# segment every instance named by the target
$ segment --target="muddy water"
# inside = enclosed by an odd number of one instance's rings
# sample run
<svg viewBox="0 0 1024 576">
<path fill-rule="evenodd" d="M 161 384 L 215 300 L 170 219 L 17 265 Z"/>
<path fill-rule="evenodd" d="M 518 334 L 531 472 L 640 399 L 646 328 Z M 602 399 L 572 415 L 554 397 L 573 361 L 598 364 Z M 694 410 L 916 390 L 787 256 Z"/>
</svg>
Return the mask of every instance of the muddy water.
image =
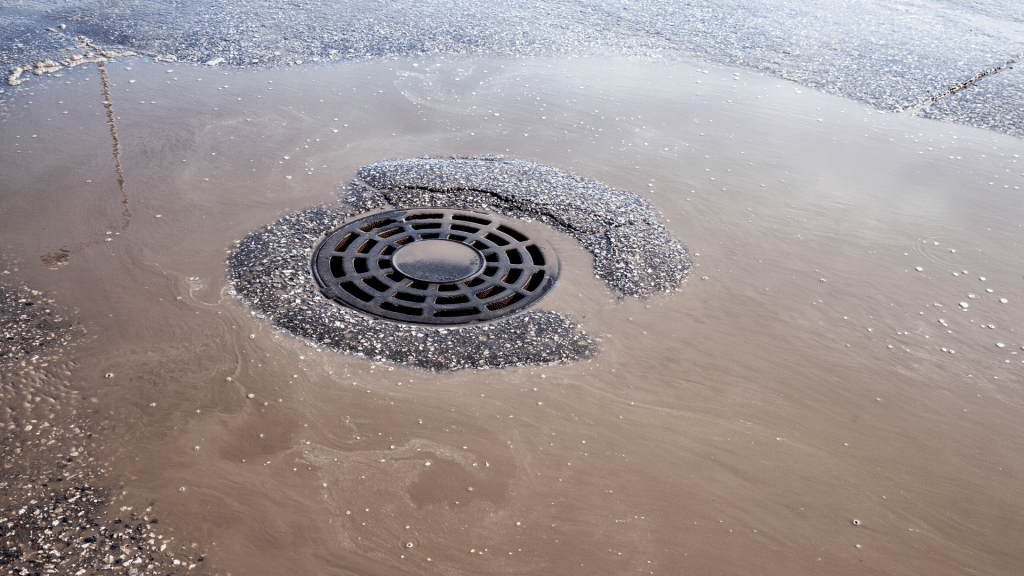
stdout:
<svg viewBox="0 0 1024 576">
<path fill-rule="evenodd" d="M 67 384 L 92 401 L 119 494 L 111 506 L 158 506 L 162 520 L 208 556 L 202 569 L 221 574 L 502 574 L 1009 573 L 1022 562 L 1024 361 L 1023 146 L 1018 139 L 877 111 L 762 76 L 693 64 L 658 65 L 632 61 L 425 59 L 283 71 L 243 72 L 125 59 L 108 66 L 110 103 L 119 145 L 115 151 L 98 69 L 85 66 L 36 83 L 7 102 L 0 142 L 3 265 L 19 280 L 75 307 L 91 338 L 66 352 L 73 365 Z M 276 331 L 227 293 L 224 261 L 234 242 L 281 215 L 327 201 L 363 165 L 389 158 L 498 154 L 549 164 L 642 195 L 662 211 L 669 229 L 689 246 L 697 267 L 682 291 L 645 301 L 616 300 L 592 274 L 590 256 L 566 237 L 557 242 L 564 267 L 559 285 L 539 306 L 575 315 L 602 347 L 596 359 L 575 364 L 436 374 L 330 353 Z M 123 169 L 124 196 L 117 180 L 115 154 Z"/>
</svg>

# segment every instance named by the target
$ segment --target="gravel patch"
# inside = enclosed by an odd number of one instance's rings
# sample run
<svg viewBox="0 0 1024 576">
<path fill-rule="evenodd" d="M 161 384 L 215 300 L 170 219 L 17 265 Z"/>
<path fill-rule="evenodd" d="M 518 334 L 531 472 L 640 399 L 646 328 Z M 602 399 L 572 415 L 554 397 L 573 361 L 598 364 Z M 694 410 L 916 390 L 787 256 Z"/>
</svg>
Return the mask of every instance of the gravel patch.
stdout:
<svg viewBox="0 0 1024 576">
<path fill-rule="evenodd" d="M 84 334 L 84 329 L 73 321 L 66 313 L 58 309 L 55 301 L 38 291 L 22 286 L 13 286 L 0 283 L 0 367 L 10 369 L 32 365 L 44 366 L 77 337 Z"/>
<path fill-rule="evenodd" d="M 152 506 L 140 511 L 128 507 L 112 510 L 111 490 L 105 468 L 93 459 L 97 437 L 72 424 L 69 428 L 49 427 L 26 430 L 8 430 L 0 451 L 3 466 L 0 470 L 0 570 L 7 574 L 22 576 L 53 574 L 81 576 L 100 574 L 122 574 L 132 576 L 147 574 L 202 574 L 203 557 L 163 531 Z"/>
</svg>

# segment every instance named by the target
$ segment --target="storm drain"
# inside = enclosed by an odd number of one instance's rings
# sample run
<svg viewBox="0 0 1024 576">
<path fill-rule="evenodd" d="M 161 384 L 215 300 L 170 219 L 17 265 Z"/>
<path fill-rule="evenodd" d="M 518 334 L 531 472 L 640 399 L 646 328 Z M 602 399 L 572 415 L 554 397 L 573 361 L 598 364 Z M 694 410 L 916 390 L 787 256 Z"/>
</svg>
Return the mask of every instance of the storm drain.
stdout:
<svg viewBox="0 0 1024 576">
<path fill-rule="evenodd" d="M 607 285 L 610 296 L 644 298 L 680 289 L 691 266 L 686 249 L 657 218 L 657 211 L 641 197 L 550 166 L 499 157 L 392 160 L 365 166 L 340 191 L 342 201 L 311 207 L 284 216 L 238 241 L 228 259 L 229 292 L 247 302 L 255 319 L 268 318 L 274 326 L 306 341 L 308 346 L 436 371 L 564 363 L 595 357 L 599 345 L 573 314 L 546 309 L 537 303 L 560 278 L 559 262 L 548 227 L 561 235 L 555 248 L 572 250 L 571 237 L 593 257 L 593 274 Z M 312 267 L 313 280 L 296 273 Z"/>
<path fill-rule="evenodd" d="M 349 222 L 328 235 L 315 249 L 312 262 L 313 273 L 322 293 L 332 300 L 378 317 L 410 323 L 456 325 L 484 322 L 521 311 L 544 297 L 559 277 L 559 263 L 553 250 L 538 239 L 531 238 L 512 221 L 489 214 L 455 209 L 416 208 L 378 213 Z"/>
</svg>

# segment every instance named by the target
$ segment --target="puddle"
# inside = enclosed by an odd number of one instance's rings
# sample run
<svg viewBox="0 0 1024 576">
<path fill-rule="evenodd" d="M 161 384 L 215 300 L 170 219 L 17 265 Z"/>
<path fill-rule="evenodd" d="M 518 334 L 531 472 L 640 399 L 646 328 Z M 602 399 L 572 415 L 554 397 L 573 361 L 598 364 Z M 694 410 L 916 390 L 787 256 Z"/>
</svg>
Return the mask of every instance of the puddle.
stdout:
<svg viewBox="0 0 1024 576">
<path fill-rule="evenodd" d="M 745 71 L 685 63 L 658 65 L 629 60 L 430 58 L 271 71 L 234 71 L 124 57 L 106 65 L 108 97 L 98 68 L 88 64 L 25 84 L 6 99 L 0 121 L 0 227 L 9 282 L 32 287 L 70 309 L 89 335 L 66 345 L 51 419 L 56 427 L 72 425 L 71 404 L 90 397 L 90 424 L 104 433 L 98 451 L 120 506 L 159 507 L 161 525 L 211 573 L 593 574 L 766 571 L 799 574 L 846 571 L 1005 573 L 1019 564 L 1020 474 L 1024 303 L 1020 140 L 879 111 Z M 242 237 L 284 216 L 334 201 L 361 167 L 390 159 L 490 155 L 549 165 L 640 196 L 662 213 L 658 220 L 688 247 L 695 266 L 680 290 L 643 299 L 620 298 L 595 276 L 593 256 L 567 236 L 556 242 L 562 266 L 558 284 L 539 306 L 574 318 L 593 338 L 597 351 L 588 359 L 556 365 L 435 373 L 335 353 L 284 333 L 228 293 L 227 258 Z M 32 417 L 18 391 L 6 385 L 1 397 L 14 425 Z"/>
</svg>

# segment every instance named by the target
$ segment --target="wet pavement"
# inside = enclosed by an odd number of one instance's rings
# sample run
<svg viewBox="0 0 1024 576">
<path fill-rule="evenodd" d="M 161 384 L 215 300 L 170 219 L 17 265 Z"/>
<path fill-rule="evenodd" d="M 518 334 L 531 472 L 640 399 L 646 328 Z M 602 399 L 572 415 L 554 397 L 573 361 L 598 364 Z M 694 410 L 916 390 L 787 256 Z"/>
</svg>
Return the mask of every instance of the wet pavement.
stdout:
<svg viewBox="0 0 1024 576">
<path fill-rule="evenodd" d="M 921 110 L 920 115 L 924 117 L 961 123 L 982 128 L 991 129 L 1018 137 L 1024 137 L 1024 63 L 1018 62 L 980 80 L 970 87 L 957 92 Z"/>
<path fill-rule="evenodd" d="M 557 4 L 538 25 L 508 21 L 525 9 L 466 10 L 460 21 L 468 30 L 508 27 L 502 39 L 439 34 L 452 52 L 372 56 L 369 48 L 288 65 L 174 62 L 167 51 L 204 58 L 239 29 L 179 43 L 173 11 L 105 3 L 90 10 L 151 11 L 153 25 L 116 37 L 117 18 L 41 21 L 62 34 L 94 34 L 91 42 L 49 34 L 76 47 L 0 96 L 0 252 L 9 358 L 0 375 L 4 568 L 20 576 L 75 566 L 71 573 L 370 574 L 872 573 L 1007 574 L 1021 564 L 1023 307 L 1021 140 L 1009 135 L 882 109 L 944 94 L 927 108 L 976 105 L 970 95 L 1019 71 L 1005 59 L 973 69 L 1001 49 L 983 38 L 964 47 L 964 72 L 938 51 L 909 83 L 906 66 L 876 82 L 829 84 L 863 93 L 855 100 L 682 49 L 666 58 L 665 41 L 620 29 L 667 8 L 625 9 Z M 532 311 L 452 335 L 402 325 L 386 330 L 315 297 L 308 252 L 342 214 L 399 203 L 455 203 L 507 212 L 547 235 L 562 264 L 558 284 Z M 948 2 L 881 8 L 883 29 L 917 10 L 932 29 L 955 33 L 980 22 L 994 39 L 1020 21 L 1013 9 Z M 398 36 L 380 9 L 351 7 L 378 23 L 344 31 L 371 39 Z M 741 39 L 743 10 L 693 11 Z M 746 23 L 754 29 L 810 14 L 802 5 Z M 832 65 L 782 50 L 787 70 L 820 70 Z M 385 9 L 429 22 L 423 3 Z M 506 158 L 497 174 L 477 171 L 480 156 Z M 668 247 L 664 277 L 643 255 Z M 805 48 L 815 44 L 789 26 L 779 37 Z M 353 322 L 349 333 L 329 330 L 340 319 Z M 310 13 L 350 7 L 308 4 Z M 511 55 L 482 56 L 491 44 Z M 297 47 L 320 41 L 288 36 Z M 279 20 L 305 22 L 301 10 Z"/>
<path fill-rule="evenodd" d="M 690 58 L 756 70 L 828 93 L 841 95 L 883 110 L 966 124 L 1019 136 L 1024 103 L 1018 75 L 1006 73 L 1024 54 L 1024 9 L 1010 0 L 981 3 L 953 0 L 834 2 L 701 1 L 682 4 L 656 2 L 540 2 L 525 6 L 465 2 L 409 1 L 381 3 L 308 1 L 300 3 L 114 2 L 54 3 L 10 0 L 0 5 L 0 63 L 27 68 L 58 56 L 81 36 L 111 50 L 130 50 L 162 59 L 223 66 L 293 66 L 320 62 L 444 53 L 501 56 L 601 55 L 634 56 L 652 60 Z"/>
</svg>

